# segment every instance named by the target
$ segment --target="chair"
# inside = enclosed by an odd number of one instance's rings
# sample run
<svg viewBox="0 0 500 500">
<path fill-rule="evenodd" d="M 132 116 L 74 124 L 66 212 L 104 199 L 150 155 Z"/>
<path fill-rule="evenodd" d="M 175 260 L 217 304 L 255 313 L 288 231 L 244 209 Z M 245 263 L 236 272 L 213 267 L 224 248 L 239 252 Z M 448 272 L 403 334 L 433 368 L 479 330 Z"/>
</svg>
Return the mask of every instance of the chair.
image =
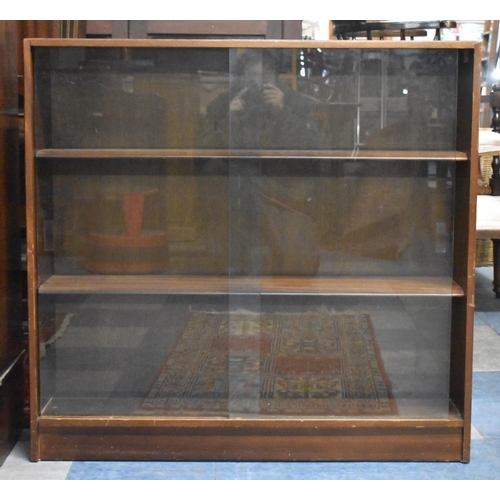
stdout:
<svg viewBox="0 0 500 500">
<path fill-rule="evenodd" d="M 399 37 L 404 41 L 407 37 L 413 40 L 414 37 L 427 36 L 427 30 L 435 29 L 435 40 L 441 40 L 441 30 L 447 28 L 456 28 L 456 21 L 404 21 L 400 22 L 390 21 L 332 21 L 333 27 L 333 35 L 340 39 L 354 39 L 358 37 L 370 40 L 374 38 L 386 38 Z"/>
<path fill-rule="evenodd" d="M 476 227 L 476 239 L 491 239 L 493 243 L 493 290 L 498 298 L 500 298 L 500 84 L 494 84 L 488 98 L 489 103 L 493 113 L 492 124 L 492 131 L 484 130 L 480 130 L 479 137 L 479 156 L 487 155 L 493 157 L 492 164 L 492 174 L 489 184 L 491 194 L 479 194 L 477 198 Z"/>
</svg>

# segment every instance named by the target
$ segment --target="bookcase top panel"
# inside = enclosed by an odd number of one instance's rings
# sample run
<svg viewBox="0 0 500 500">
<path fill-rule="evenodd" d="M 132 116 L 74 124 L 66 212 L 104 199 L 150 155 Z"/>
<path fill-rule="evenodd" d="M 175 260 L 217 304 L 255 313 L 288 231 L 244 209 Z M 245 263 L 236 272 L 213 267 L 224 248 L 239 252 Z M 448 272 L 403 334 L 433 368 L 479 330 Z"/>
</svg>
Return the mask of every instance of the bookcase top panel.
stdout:
<svg viewBox="0 0 500 500">
<path fill-rule="evenodd" d="M 200 47 L 241 48 L 317 48 L 354 49 L 464 49 L 481 48 L 481 43 L 472 41 L 403 41 L 381 40 L 377 41 L 339 40 L 324 41 L 312 40 L 266 40 L 244 39 L 233 40 L 221 39 L 200 40 L 186 39 L 50 39 L 36 38 L 25 40 L 25 45 L 36 47 L 124 47 L 185 47 L 189 48 Z"/>
</svg>

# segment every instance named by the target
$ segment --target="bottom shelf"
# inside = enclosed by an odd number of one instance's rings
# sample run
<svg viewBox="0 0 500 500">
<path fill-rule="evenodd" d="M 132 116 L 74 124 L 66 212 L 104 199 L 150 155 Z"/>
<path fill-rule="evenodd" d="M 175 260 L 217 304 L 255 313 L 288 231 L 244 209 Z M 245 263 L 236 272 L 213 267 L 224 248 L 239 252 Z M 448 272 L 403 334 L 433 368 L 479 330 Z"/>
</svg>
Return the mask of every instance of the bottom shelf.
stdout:
<svg viewBox="0 0 500 500">
<path fill-rule="evenodd" d="M 464 441 L 464 422 L 457 417 L 441 420 L 355 420 L 269 421 L 212 419 L 208 420 L 128 418 L 47 418 L 38 419 L 38 435 L 32 458 L 44 460 L 195 460 L 230 461 L 467 461 L 469 443 Z"/>
</svg>

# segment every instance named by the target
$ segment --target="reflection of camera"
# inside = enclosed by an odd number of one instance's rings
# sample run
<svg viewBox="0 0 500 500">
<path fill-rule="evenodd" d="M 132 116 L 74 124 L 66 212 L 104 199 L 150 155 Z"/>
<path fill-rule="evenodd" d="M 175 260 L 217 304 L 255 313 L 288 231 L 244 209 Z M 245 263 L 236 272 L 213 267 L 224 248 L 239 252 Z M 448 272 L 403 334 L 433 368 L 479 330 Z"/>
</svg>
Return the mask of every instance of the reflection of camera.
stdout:
<svg viewBox="0 0 500 500">
<path fill-rule="evenodd" d="M 247 90 L 243 96 L 244 100 L 248 103 L 254 103 L 256 104 L 261 102 L 262 98 L 262 94 L 263 88 L 260 84 L 254 82 L 247 85 Z"/>
</svg>

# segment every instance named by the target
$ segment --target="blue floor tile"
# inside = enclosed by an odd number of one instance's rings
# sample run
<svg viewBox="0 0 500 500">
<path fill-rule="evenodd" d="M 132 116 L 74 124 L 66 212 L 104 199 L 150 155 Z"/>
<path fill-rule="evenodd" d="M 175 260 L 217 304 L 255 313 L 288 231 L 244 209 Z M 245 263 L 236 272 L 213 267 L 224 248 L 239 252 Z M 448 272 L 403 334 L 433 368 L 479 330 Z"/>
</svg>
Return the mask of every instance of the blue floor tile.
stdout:
<svg viewBox="0 0 500 500">
<path fill-rule="evenodd" d="M 471 447 L 471 461 L 467 464 L 459 463 L 373 462 L 303 463 L 286 464 L 282 463 L 234 463 L 216 464 L 216 479 L 223 480 L 359 480 L 448 480 L 471 479 L 491 480 L 500 479 L 500 439 L 496 440 L 473 441 Z"/>
<path fill-rule="evenodd" d="M 410 480 L 500 480 L 500 372 L 475 372 L 473 377 L 472 422 L 482 436 L 483 440 L 473 440 L 471 444 L 471 460 L 469 464 L 455 463 L 368 462 L 314 462 L 310 463 L 278 462 L 99 462 L 73 462 L 66 479 L 75 480 L 124 479 L 139 480 L 214 480 Z"/>
<path fill-rule="evenodd" d="M 478 313 L 475 313 L 474 318 L 474 326 L 482 326 L 486 325 L 485 321 L 482 319 L 480 317 Z"/>
<path fill-rule="evenodd" d="M 117 462 L 82 461 L 73 463 L 66 479 L 71 480 L 214 480 L 214 462 L 208 462 Z"/>
<path fill-rule="evenodd" d="M 498 311 L 493 312 L 476 312 L 477 317 L 492 328 L 496 333 L 500 334 L 500 315 Z"/>
<path fill-rule="evenodd" d="M 281 462 L 247 463 L 226 462 L 228 463 L 216 463 L 216 479 L 221 480 L 332 480 L 348 479 L 350 480 L 361 479 L 377 479 L 378 467 L 377 463 L 357 463 L 309 462 L 285 463 Z"/>
<path fill-rule="evenodd" d="M 472 422 L 483 438 L 500 439 L 500 400 L 495 401 L 479 400 L 477 399 L 472 401 Z"/>
<path fill-rule="evenodd" d="M 500 399 L 500 371 L 495 371 L 491 372 L 473 372 L 473 399 L 483 398 L 496 399 Z"/>
<path fill-rule="evenodd" d="M 471 461 L 467 464 L 458 463 L 380 462 L 321 462 L 317 463 L 257 462 L 246 463 L 242 462 L 115 462 L 74 462 L 67 477 L 71 480 L 109 480 L 113 479 L 126 480 L 192 480 L 196 479 L 205 480 L 215 479 L 220 480 L 458 480 L 462 479 L 493 480 L 500 480 L 500 439 L 486 439 L 471 442 Z"/>
</svg>

